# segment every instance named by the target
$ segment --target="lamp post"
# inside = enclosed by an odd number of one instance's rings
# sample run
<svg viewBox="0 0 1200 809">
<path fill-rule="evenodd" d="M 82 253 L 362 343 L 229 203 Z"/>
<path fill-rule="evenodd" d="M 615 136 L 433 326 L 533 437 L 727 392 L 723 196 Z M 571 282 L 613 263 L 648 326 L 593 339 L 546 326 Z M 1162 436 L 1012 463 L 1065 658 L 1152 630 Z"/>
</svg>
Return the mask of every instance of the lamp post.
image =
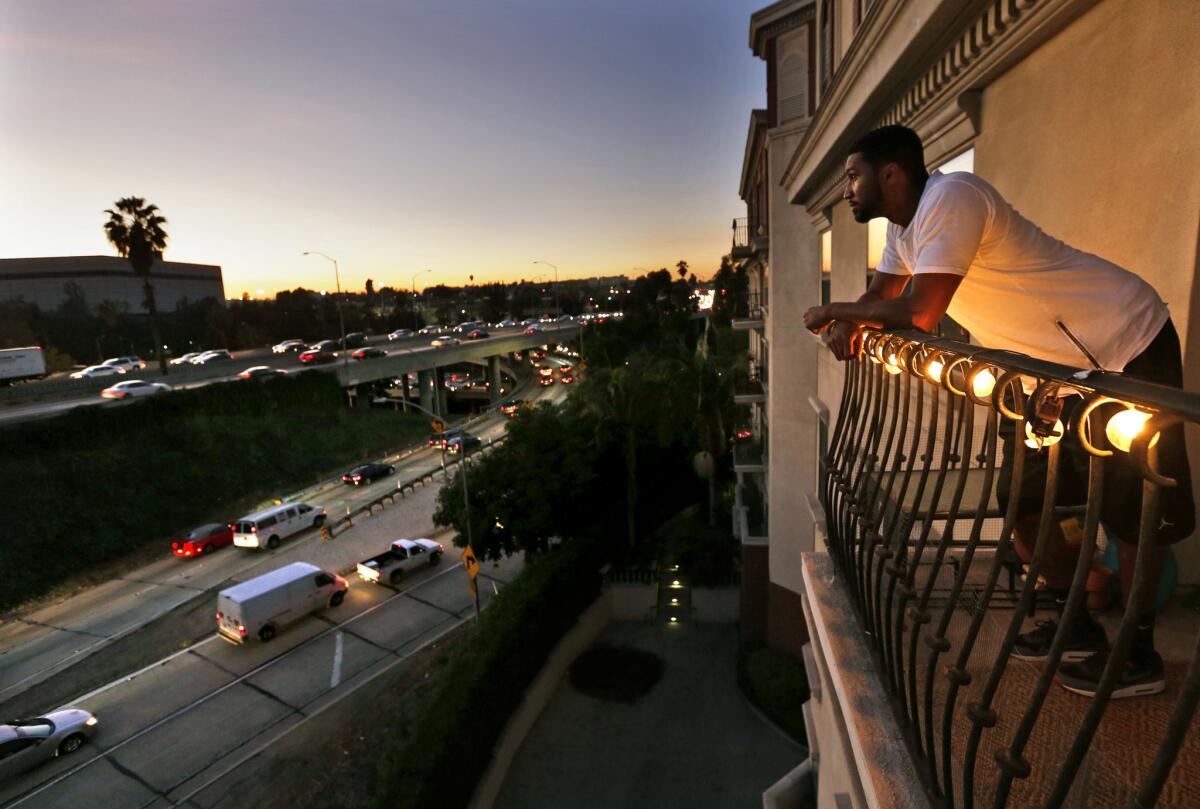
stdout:
<svg viewBox="0 0 1200 809">
<path fill-rule="evenodd" d="M 558 282 L 558 267 L 550 262 L 539 260 L 534 260 L 532 264 L 542 264 L 547 266 L 553 268 L 555 276 L 555 294 L 554 296 L 555 308 L 561 316 L 561 309 L 559 305 Z"/>
<path fill-rule="evenodd" d="M 340 275 L 337 261 L 331 257 L 319 251 L 304 251 L 303 256 L 316 255 L 322 257 L 329 261 L 333 264 L 335 271 L 335 287 L 337 295 L 336 306 L 338 314 L 341 343 L 341 349 L 344 372 L 348 367 L 348 361 L 345 329 L 342 308 L 340 284 Z"/>
<path fill-rule="evenodd" d="M 432 272 L 431 269 L 425 269 L 413 274 L 410 285 L 412 290 L 413 298 L 413 324 L 414 332 L 417 328 L 416 305 L 416 300 L 415 279 L 419 276 L 423 274 Z"/>
</svg>

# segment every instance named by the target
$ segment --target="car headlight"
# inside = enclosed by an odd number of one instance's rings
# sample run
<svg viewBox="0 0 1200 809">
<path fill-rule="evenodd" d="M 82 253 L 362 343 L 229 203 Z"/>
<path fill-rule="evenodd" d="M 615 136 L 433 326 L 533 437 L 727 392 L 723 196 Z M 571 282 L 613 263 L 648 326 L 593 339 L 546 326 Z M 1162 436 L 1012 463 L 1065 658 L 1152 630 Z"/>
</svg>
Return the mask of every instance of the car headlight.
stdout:
<svg viewBox="0 0 1200 809">
<path fill-rule="evenodd" d="M 91 715 L 85 722 L 84 724 L 89 727 L 92 727 L 98 724 L 97 718 Z"/>
</svg>

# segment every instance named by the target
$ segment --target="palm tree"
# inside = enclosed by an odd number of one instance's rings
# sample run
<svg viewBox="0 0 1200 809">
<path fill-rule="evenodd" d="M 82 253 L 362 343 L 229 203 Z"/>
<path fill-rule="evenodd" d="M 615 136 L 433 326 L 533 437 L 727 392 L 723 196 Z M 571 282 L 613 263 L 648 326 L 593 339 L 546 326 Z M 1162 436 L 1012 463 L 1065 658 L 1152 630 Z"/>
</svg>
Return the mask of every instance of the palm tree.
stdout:
<svg viewBox="0 0 1200 809">
<path fill-rule="evenodd" d="M 655 432 L 661 440 L 680 427 L 678 416 L 682 409 L 675 406 L 677 388 L 672 382 L 682 369 L 678 361 L 639 351 L 632 353 L 625 365 L 612 368 L 594 368 L 572 397 L 582 409 L 596 417 L 598 430 L 617 435 L 625 464 L 627 541 L 630 549 L 637 544 L 638 534 L 636 514 L 638 506 L 639 476 L 638 452 L 640 440 Z"/>
<path fill-rule="evenodd" d="M 144 291 L 144 303 L 149 315 L 156 356 L 163 376 L 168 373 L 166 358 L 163 353 L 154 290 L 150 276 L 150 271 L 156 257 L 160 257 L 167 244 L 168 236 L 163 226 L 168 221 L 160 215 L 157 207 L 138 197 L 126 197 L 116 201 L 113 209 L 105 209 L 110 218 L 104 225 L 106 237 L 121 257 L 128 259 L 135 273 L 142 279 Z"/>
</svg>

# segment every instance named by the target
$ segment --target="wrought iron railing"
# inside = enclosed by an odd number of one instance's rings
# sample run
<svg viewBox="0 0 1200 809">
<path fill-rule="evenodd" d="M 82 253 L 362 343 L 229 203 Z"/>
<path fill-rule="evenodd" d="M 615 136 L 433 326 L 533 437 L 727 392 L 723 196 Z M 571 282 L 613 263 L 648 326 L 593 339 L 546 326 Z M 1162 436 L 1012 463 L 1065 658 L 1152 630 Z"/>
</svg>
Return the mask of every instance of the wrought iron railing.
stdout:
<svg viewBox="0 0 1200 809">
<path fill-rule="evenodd" d="M 732 225 L 732 248 L 735 250 L 749 248 L 750 229 L 748 217 L 733 218 Z"/>
<path fill-rule="evenodd" d="M 1129 605 L 1145 603 L 1162 492 L 1178 483 L 1160 470 L 1160 445 L 1182 440 L 1182 423 L 1200 422 L 1200 395 L 1104 372 L 1089 372 L 913 332 L 867 332 L 862 356 L 848 363 L 837 421 L 823 464 L 820 496 L 825 510 L 829 550 L 876 655 L 876 661 L 936 806 L 1092 806 L 1088 791 L 1096 786 L 1097 766 L 1081 767 L 1102 719 L 1114 712 L 1137 715 L 1136 699 L 1114 708 L 1112 694 L 1131 650 L 1139 610 L 1124 610 L 1101 680 L 1091 701 L 1050 693 L 1073 620 L 1085 606 L 1086 582 L 1093 558 L 1104 497 L 1104 475 L 1114 453 L 1129 452 L 1141 479 L 1141 490 L 1127 493 L 1141 502 L 1140 534 Z M 1079 558 L 1059 626 L 1044 663 L 1015 665 L 1010 653 L 1036 603 L 1050 526 L 1063 516 L 1056 504 L 1064 424 L 1054 423 L 1058 404 L 1072 389 L 1084 398 L 1064 432 L 1081 444 L 1089 459 Z M 1125 781 L 1104 799 L 1141 807 L 1154 806 L 1170 774 L 1200 769 L 1197 757 L 1175 766 L 1200 695 L 1200 652 L 1192 635 L 1183 653 L 1190 663 L 1168 686 L 1158 719 L 1133 722 L 1141 731 L 1106 744 L 1148 746 L 1143 757 L 1117 754 Z M 1011 421 L 1048 464 L 1039 527 L 1023 578 L 1013 542 L 1018 496 L 1001 509 L 995 491 L 1002 469 L 997 450 L 1001 423 Z M 1013 453 L 1011 492 L 1020 492 L 1025 453 Z"/>
</svg>

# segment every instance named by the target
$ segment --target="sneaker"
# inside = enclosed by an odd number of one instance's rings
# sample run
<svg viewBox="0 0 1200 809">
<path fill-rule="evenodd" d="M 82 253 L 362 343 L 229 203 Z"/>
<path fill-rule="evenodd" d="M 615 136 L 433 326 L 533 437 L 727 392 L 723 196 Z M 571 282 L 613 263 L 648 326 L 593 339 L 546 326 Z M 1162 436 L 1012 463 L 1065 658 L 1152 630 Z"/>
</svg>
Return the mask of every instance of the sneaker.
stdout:
<svg viewBox="0 0 1200 809">
<path fill-rule="evenodd" d="M 1165 690 L 1164 664 L 1161 657 L 1154 649 L 1141 652 L 1133 651 L 1111 695 L 1112 699 L 1158 694 Z M 1092 655 L 1081 662 L 1060 666 L 1055 680 L 1066 690 L 1088 697 L 1094 697 L 1107 661 L 1107 651 Z"/>
<path fill-rule="evenodd" d="M 1107 638 L 1102 627 L 1093 621 L 1077 622 L 1074 630 L 1070 632 L 1060 662 L 1072 662 L 1081 661 L 1090 656 L 1108 650 Z M 1018 636 L 1011 653 L 1012 657 L 1022 660 L 1037 661 L 1045 660 L 1049 655 L 1050 648 L 1058 628 L 1058 620 L 1036 620 L 1035 629 Z"/>
</svg>

